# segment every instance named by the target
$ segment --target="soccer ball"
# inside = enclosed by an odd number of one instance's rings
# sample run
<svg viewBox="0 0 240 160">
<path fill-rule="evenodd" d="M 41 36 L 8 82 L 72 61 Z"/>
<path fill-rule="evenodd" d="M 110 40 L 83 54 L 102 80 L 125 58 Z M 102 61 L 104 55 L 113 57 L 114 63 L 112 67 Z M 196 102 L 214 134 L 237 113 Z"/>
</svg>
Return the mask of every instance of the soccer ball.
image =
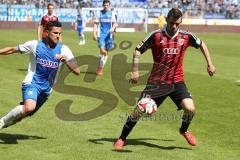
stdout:
<svg viewBox="0 0 240 160">
<path fill-rule="evenodd" d="M 151 115 L 157 111 L 157 106 L 154 100 L 150 98 L 143 98 L 138 102 L 137 107 L 138 111 L 139 111 L 144 114 L 149 115 Z"/>
</svg>

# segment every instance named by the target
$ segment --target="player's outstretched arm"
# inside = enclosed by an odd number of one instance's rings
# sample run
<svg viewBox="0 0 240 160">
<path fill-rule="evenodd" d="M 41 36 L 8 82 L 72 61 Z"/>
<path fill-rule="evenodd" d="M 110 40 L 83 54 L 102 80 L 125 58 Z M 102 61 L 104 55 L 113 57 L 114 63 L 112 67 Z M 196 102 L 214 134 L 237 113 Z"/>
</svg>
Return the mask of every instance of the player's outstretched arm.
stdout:
<svg viewBox="0 0 240 160">
<path fill-rule="evenodd" d="M 12 54 L 18 52 L 18 48 L 16 47 L 7 47 L 0 49 L 0 55 L 7 55 Z"/>
<path fill-rule="evenodd" d="M 83 19 L 83 29 L 85 29 L 87 25 L 87 23 L 85 19 Z"/>
<path fill-rule="evenodd" d="M 77 63 L 76 59 L 75 58 L 69 61 L 66 61 L 64 62 L 71 71 L 76 75 L 80 75 L 80 68 L 78 64 Z"/>
<path fill-rule="evenodd" d="M 215 74 L 216 70 L 215 66 L 213 65 L 209 51 L 205 43 L 202 41 L 200 48 L 202 53 L 203 53 L 204 56 L 206 60 L 208 67 L 207 65 L 207 70 L 209 75 L 212 76 Z"/>
<path fill-rule="evenodd" d="M 77 31 L 77 24 L 78 26 L 77 18 L 74 22 L 74 31 Z"/>
<path fill-rule="evenodd" d="M 41 35 L 42 25 L 38 25 L 37 32 L 37 39 L 38 41 L 41 40 Z"/>
<path fill-rule="evenodd" d="M 118 24 L 117 23 L 113 23 L 113 25 L 109 32 L 112 33 L 115 31 L 118 26 Z"/>
<path fill-rule="evenodd" d="M 97 23 L 94 23 L 93 28 L 93 40 L 95 40 L 96 42 L 97 38 Z"/>
<path fill-rule="evenodd" d="M 57 56 L 56 54 L 56 58 L 60 60 L 62 63 L 66 64 L 69 69 L 76 75 L 80 75 L 80 68 L 78 64 L 76 59 L 74 58 L 68 61 L 66 61 L 65 57 L 62 55 L 58 54 Z"/>
<path fill-rule="evenodd" d="M 132 69 L 131 77 L 130 82 L 131 83 L 137 83 L 139 77 L 138 68 L 139 61 L 141 53 L 137 50 L 135 50 L 133 54 Z"/>
</svg>

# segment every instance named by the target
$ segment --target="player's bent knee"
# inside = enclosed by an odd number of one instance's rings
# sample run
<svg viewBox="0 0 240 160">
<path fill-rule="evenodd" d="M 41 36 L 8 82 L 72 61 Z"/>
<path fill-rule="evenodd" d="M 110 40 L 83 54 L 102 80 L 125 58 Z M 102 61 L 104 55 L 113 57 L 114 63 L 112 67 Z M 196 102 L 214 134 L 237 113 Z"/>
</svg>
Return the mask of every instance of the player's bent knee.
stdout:
<svg viewBox="0 0 240 160">
<path fill-rule="evenodd" d="M 193 105 L 194 106 L 189 106 L 185 107 L 185 111 L 190 112 L 188 113 L 193 113 L 194 115 L 195 111 L 195 106 Z"/>
<path fill-rule="evenodd" d="M 182 99 L 181 106 L 184 110 L 188 112 L 195 113 L 195 107 L 192 99 L 188 98 L 187 98 L 183 100 Z"/>
<path fill-rule="evenodd" d="M 24 105 L 24 112 L 26 113 L 30 113 L 35 110 L 36 106 L 26 105 Z"/>
<path fill-rule="evenodd" d="M 105 49 L 101 48 L 100 50 L 100 54 L 107 56 L 105 55 L 107 55 L 107 51 Z"/>
<path fill-rule="evenodd" d="M 106 56 L 108 55 L 107 52 L 107 51 L 99 53 L 103 55 Z"/>
</svg>

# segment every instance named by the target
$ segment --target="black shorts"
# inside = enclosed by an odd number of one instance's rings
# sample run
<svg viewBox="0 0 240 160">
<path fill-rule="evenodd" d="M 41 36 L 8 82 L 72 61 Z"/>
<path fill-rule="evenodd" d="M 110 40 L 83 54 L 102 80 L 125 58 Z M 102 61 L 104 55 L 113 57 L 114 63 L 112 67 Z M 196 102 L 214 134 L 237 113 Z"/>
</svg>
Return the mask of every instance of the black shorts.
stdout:
<svg viewBox="0 0 240 160">
<path fill-rule="evenodd" d="M 174 84 L 174 88 L 173 91 L 166 95 L 157 97 L 151 97 L 151 95 L 146 95 L 149 96 L 156 102 L 156 103 L 158 107 L 160 106 L 165 99 L 169 96 L 176 105 L 178 108 L 179 111 L 181 109 L 181 105 L 180 105 L 182 100 L 186 98 L 191 98 L 192 100 L 192 97 L 190 93 L 189 93 L 187 88 L 184 82 L 179 82 Z M 139 99 L 143 98 L 145 96 L 144 91 L 143 91 Z M 147 85 L 146 88 L 143 90 L 147 90 L 148 89 Z"/>
</svg>

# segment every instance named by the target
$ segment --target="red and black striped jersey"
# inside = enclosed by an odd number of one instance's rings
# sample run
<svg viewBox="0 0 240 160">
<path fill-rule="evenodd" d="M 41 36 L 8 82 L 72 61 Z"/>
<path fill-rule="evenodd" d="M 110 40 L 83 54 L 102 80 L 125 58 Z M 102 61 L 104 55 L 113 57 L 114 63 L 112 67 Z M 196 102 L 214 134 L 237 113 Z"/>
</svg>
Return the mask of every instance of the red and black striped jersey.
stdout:
<svg viewBox="0 0 240 160">
<path fill-rule="evenodd" d="M 42 38 L 46 38 L 47 33 L 46 29 L 47 23 L 51 21 L 51 22 L 58 21 L 58 17 L 56 15 L 52 15 L 50 16 L 47 14 L 45 15 L 41 18 L 41 22 L 38 24 L 42 25 L 43 29 L 42 34 Z"/>
<path fill-rule="evenodd" d="M 151 48 L 153 57 L 154 63 L 152 70 L 152 71 L 148 80 L 148 83 L 155 83 L 159 81 L 164 81 L 170 83 L 175 83 L 184 81 L 183 66 L 183 59 L 185 55 L 186 49 L 190 46 L 197 48 L 199 48 L 201 44 L 201 40 L 193 34 L 190 32 L 179 30 L 178 31 L 174 36 L 170 36 L 167 32 L 165 27 L 164 29 L 154 31 L 141 42 L 136 48 L 136 50 L 140 51 L 142 55 L 147 49 Z"/>
</svg>

